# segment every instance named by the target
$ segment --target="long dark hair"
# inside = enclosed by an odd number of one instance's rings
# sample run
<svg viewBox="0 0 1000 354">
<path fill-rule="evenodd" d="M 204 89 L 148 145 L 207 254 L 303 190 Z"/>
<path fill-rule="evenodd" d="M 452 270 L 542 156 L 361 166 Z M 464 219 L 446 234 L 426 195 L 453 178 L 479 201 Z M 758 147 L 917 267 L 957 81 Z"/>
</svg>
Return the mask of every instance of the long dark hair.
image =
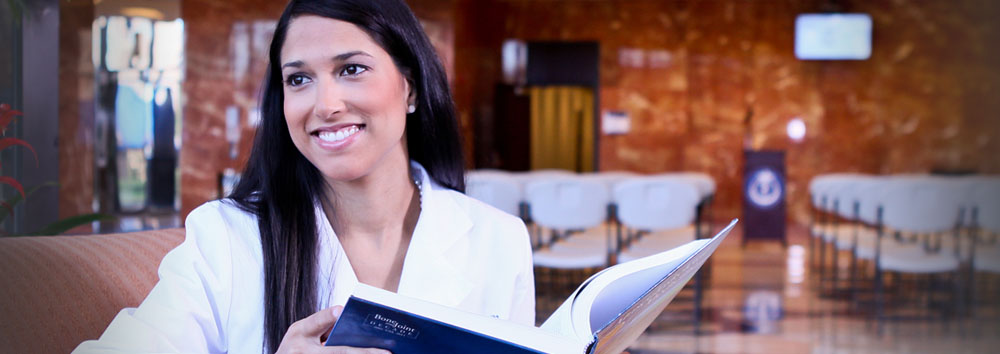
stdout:
<svg viewBox="0 0 1000 354">
<path fill-rule="evenodd" d="M 258 129 L 249 160 L 241 180 L 229 197 L 242 209 L 256 215 L 263 249 L 264 287 L 264 348 L 266 352 L 275 352 L 289 326 L 294 322 L 315 313 L 318 309 L 317 288 L 317 221 L 314 207 L 323 194 L 323 179 L 321 173 L 293 145 L 283 112 L 283 95 L 280 54 L 290 22 L 299 15 L 311 14 L 352 23 L 367 33 L 389 54 L 416 91 L 416 112 L 406 115 L 406 135 L 409 157 L 423 165 L 431 179 L 445 187 L 464 193 L 464 163 L 454 107 L 444 70 L 433 48 L 414 15 L 402 0 L 291 0 L 279 19 L 269 50 L 269 62 L 261 99 L 262 122 Z"/>
</svg>

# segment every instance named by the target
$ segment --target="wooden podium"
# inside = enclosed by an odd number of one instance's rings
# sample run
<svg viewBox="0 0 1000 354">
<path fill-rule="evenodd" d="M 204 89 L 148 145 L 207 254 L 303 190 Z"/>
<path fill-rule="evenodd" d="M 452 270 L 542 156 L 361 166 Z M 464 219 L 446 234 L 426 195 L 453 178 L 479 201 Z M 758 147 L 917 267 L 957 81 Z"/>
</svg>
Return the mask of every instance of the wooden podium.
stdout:
<svg viewBox="0 0 1000 354">
<path fill-rule="evenodd" d="M 786 186 L 785 151 L 745 150 L 744 154 L 743 215 L 741 222 L 744 231 L 743 240 L 744 246 L 748 241 L 763 240 L 778 240 L 787 246 L 786 233 Z"/>
</svg>

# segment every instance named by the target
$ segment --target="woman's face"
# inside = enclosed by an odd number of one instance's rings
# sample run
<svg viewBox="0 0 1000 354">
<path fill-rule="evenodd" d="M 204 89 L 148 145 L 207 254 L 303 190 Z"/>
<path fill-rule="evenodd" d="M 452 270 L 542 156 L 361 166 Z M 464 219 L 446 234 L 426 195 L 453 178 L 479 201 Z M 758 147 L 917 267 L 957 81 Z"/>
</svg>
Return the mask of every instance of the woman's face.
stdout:
<svg viewBox="0 0 1000 354">
<path fill-rule="evenodd" d="M 401 159 L 406 167 L 405 123 L 408 103 L 412 101 L 409 84 L 386 51 L 379 46 L 367 33 L 351 23 L 317 16 L 306 15 L 293 19 L 288 28 L 285 41 L 280 53 L 284 96 L 283 109 L 291 138 L 298 150 L 330 181 L 351 181 L 367 175 L 386 162 Z"/>
</svg>

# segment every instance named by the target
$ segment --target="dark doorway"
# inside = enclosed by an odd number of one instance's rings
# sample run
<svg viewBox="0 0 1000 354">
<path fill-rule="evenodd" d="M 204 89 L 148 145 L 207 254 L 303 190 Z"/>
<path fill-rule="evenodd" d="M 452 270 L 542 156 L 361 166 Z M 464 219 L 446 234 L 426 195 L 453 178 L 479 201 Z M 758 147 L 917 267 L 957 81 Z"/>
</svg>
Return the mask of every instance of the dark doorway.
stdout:
<svg viewBox="0 0 1000 354">
<path fill-rule="evenodd" d="M 533 166 L 549 167 L 539 161 L 537 141 L 550 142 L 553 136 L 562 134 L 576 152 L 572 157 L 562 154 L 570 163 L 565 168 L 580 171 L 597 169 L 598 134 L 597 111 L 599 104 L 599 46 L 597 42 L 528 42 L 525 86 L 498 84 L 495 90 L 493 126 L 486 134 L 491 134 L 495 151 L 492 167 L 515 171 L 531 170 Z M 541 110 L 538 105 L 550 105 L 559 100 L 539 100 L 538 91 L 557 87 L 568 87 L 585 89 L 592 98 L 585 103 L 589 111 L 584 114 L 572 114 L 579 122 L 569 131 L 551 131 L 551 123 L 544 137 L 535 136 L 536 143 L 533 151 L 532 136 L 541 132 L 532 130 L 532 126 L 540 127 L 539 122 L 532 122 L 533 106 L 536 117 Z M 583 123 L 583 116 L 589 118 Z M 555 159 L 550 156 L 547 160 Z"/>
</svg>

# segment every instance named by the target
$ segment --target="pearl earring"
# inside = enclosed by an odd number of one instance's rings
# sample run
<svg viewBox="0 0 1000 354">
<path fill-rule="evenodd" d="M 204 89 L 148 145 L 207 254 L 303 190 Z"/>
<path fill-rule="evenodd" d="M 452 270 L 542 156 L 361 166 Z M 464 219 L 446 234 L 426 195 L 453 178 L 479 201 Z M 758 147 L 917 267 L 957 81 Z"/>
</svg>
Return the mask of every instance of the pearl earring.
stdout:
<svg viewBox="0 0 1000 354">
<path fill-rule="evenodd" d="M 413 104 L 409 104 L 407 108 L 407 112 L 411 114 L 415 112 L 416 108 L 417 107 Z"/>
</svg>

